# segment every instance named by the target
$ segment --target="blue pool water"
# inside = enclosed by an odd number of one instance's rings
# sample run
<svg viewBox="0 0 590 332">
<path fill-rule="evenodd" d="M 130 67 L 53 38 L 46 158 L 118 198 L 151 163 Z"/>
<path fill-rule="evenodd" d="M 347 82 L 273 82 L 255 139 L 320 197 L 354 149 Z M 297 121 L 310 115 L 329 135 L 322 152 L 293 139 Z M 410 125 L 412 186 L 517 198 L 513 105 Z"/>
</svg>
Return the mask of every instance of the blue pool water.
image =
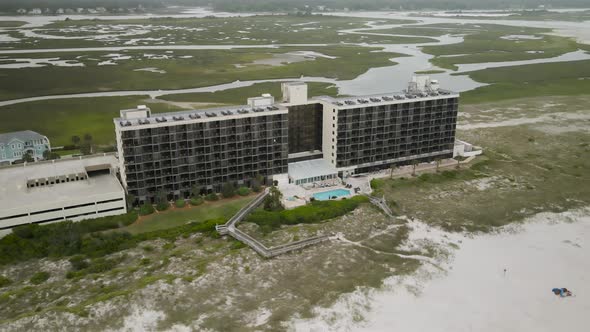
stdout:
<svg viewBox="0 0 590 332">
<path fill-rule="evenodd" d="M 338 190 L 334 190 L 323 192 L 313 194 L 313 197 L 317 200 L 323 201 L 325 200 L 329 200 L 334 196 L 338 198 L 341 197 L 350 195 L 350 191 L 349 190 L 341 189 L 336 189 Z"/>
</svg>

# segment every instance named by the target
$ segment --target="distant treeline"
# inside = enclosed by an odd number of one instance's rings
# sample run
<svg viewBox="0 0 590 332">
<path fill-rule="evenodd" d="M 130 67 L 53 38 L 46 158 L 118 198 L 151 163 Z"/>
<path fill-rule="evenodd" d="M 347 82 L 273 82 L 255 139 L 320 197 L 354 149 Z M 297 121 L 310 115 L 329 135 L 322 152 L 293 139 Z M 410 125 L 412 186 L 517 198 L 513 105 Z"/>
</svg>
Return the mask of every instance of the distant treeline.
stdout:
<svg viewBox="0 0 590 332">
<path fill-rule="evenodd" d="M 142 7 L 147 9 L 154 8 L 159 8 L 169 5 L 196 6 L 209 7 L 221 11 L 286 11 L 290 12 L 298 10 L 303 11 L 312 9 L 317 12 L 318 7 L 324 7 L 329 10 L 340 10 L 344 9 L 355 10 L 403 9 L 408 10 L 431 9 L 453 10 L 468 9 L 497 9 L 520 8 L 535 8 L 541 5 L 557 7 L 588 7 L 588 0 L 523 0 L 519 1 L 497 0 L 0 0 L 0 11 L 13 12 L 20 8 L 29 10 L 34 8 L 55 10 L 59 8 L 90 8 L 103 7 L 110 11 L 120 8 L 133 8 Z"/>
<path fill-rule="evenodd" d="M 221 11 L 282 11 L 305 10 L 310 7 L 316 10 L 319 5 L 329 9 L 340 10 L 347 8 L 351 10 L 366 10 L 399 9 L 409 10 L 428 9 L 456 10 L 463 9 L 497 9 L 520 8 L 535 8 L 541 5 L 557 7 L 588 7 L 588 0 L 526 0 L 518 1 L 496 0 L 163 0 L 168 4 L 172 4 L 192 6 L 209 6 Z"/>
<path fill-rule="evenodd" d="M 140 6 L 148 8 L 164 7 L 163 1 L 159 0 L 0 0 L 0 11 L 12 12 L 22 8 L 28 10 L 36 8 L 43 9 L 48 8 L 54 10 L 60 8 L 90 8 L 103 7 L 110 10 L 118 8 L 136 8 Z"/>
</svg>

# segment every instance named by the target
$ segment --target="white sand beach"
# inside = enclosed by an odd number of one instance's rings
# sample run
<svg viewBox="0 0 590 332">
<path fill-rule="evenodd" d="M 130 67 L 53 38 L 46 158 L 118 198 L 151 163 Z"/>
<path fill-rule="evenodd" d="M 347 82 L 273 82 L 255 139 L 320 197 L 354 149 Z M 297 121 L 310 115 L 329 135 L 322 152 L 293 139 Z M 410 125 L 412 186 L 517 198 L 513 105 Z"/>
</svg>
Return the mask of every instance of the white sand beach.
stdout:
<svg viewBox="0 0 590 332">
<path fill-rule="evenodd" d="M 337 304 L 330 308 L 317 309 L 318 318 L 294 321 L 292 327 L 299 331 L 453 331 L 569 331 L 588 331 L 590 324 L 590 209 L 584 209 L 560 214 L 548 213 L 539 214 L 522 225 L 506 227 L 501 233 L 458 239 L 454 238 L 456 234 L 446 235 L 450 238 L 461 241 L 459 249 L 455 251 L 455 257 L 442 266 L 443 270 L 427 265 L 413 276 L 388 279 L 382 290 L 372 291 L 362 290 L 343 296 Z M 565 287 L 573 291 L 575 297 L 559 298 L 550 291 L 555 287 Z"/>
</svg>

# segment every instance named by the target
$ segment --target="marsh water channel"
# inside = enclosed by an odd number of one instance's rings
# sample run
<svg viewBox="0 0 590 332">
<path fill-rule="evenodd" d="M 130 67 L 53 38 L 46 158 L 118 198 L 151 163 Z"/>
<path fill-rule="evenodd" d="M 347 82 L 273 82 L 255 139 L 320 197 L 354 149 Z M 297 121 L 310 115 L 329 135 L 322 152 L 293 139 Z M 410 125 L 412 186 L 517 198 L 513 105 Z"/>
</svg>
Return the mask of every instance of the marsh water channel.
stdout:
<svg viewBox="0 0 590 332">
<path fill-rule="evenodd" d="M 518 61 L 459 64 L 457 71 L 443 69 L 433 66 L 429 61 L 434 57 L 421 51 L 422 46 L 448 45 L 463 42 L 463 35 L 444 35 L 439 37 L 427 36 L 372 33 L 371 30 L 384 29 L 441 23 L 486 24 L 490 23 L 517 26 L 553 28 L 555 33 L 577 38 L 582 41 L 590 29 L 590 22 L 532 21 L 449 18 L 443 17 L 416 17 L 417 13 L 371 12 L 353 12 L 351 13 L 333 13 L 339 16 L 350 16 L 367 18 L 367 27 L 338 31 L 343 34 L 371 34 L 387 36 L 425 37 L 438 40 L 436 42 L 412 44 L 355 44 L 360 46 L 373 47 L 382 47 L 384 51 L 402 54 L 405 56 L 392 58 L 392 66 L 373 68 L 351 80 L 339 80 L 323 77 L 293 77 L 277 79 L 228 82 L 224 84 L 192 88 L 168 90 L 163 89 L 153 90 L 115 91 L 42 96 L 0 101 L 0 106 L 35 101 L 55 99 L 147 95 L 153 98 L 174 94 L 212 92 L 249 86 L 257 83 L 290 81 L 296 79 L 309 82 L 320 82 L 334 84 L 341 95 L 366 95 L 402 91 L 406 86 L 407 80 L 416 72 L 428 70 L 444 71 L 429 76 L 440 81 L 443 88 L 459 92 L 471 90 L 487 84 L 477 82 L 469 77 L 468 72 L 483 69 L 539 63 L 562 62 L 590 59 L 590 53 L 580 50 L 567 53 L 556 57 Z M 89 52 L 139 50 L 211 50 L 249 48 L 277 48 L 293 46 L 308 47 L 328 46 L 324 44 L 282 44 L 248 45 L 235 44 L 233 45 L 173 45 L 117 46 L 81 48 L 35 49 L 0 49 L 1 60 L 15 60 L 21 62 L 5 64 L 6 68 L 26 67 L 37 64 L 33 59 L 10 59 L 10 54 L 36 54 L 62 52 L 79 52 L 81 56 Z M 3 17 L 3 20 L 24 20 L 28 22 L 23 28 L 39 27 L 64 18 L 60 16 Z M 202 9 L 193 9 L 174 15 L 167 14 L 161 16 L 182 18 L 212 15 L 226 17 L 233 14 L 212 12 Z M 73 16 L 74 19 L 119 19 L 160 17 L 160 15 L 110 16 L 84 16 Z M 388 19 L 417 20 L 417 23 L 384 24 L 378 19 Z M 40 34 L 36 34 L 37 38 L 66 39 L 71 37 Z M 136 29 L 138 35 L 146 32 L 142 29 Z M 246 16 L 251 14 L 237 13 L 234 16 Z"/>
</svg>

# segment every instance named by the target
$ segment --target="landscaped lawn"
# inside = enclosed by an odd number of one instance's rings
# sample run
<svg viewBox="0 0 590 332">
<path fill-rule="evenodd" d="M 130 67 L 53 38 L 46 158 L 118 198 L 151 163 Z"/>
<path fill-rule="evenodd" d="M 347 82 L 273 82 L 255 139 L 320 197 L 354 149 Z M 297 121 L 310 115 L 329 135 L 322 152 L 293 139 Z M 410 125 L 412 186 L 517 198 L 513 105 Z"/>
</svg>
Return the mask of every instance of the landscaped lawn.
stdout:
<svg viewBox="0 0 590 332">
<path fill-rule="evenodd" d="M 187 207 L 180 209 L 171 208 L 167 211 L 154 214 L 140 218 L 139 221 L 127 227 L 118 229 L 116 231 L 126 231 L 132 234 L 136 234 L 175 227 L 180 226 L 189 222 L 200 222 L 217 218 L 223 218 L 228 220 L 243 207 L 255 198 L 257 194 L 252 194 L 245 197 L 237 197 L 230 199 L 225 199 L 215 202 L 206 202 L 199 206 L 194 207 L 187 204 Z"/>
</svg>

